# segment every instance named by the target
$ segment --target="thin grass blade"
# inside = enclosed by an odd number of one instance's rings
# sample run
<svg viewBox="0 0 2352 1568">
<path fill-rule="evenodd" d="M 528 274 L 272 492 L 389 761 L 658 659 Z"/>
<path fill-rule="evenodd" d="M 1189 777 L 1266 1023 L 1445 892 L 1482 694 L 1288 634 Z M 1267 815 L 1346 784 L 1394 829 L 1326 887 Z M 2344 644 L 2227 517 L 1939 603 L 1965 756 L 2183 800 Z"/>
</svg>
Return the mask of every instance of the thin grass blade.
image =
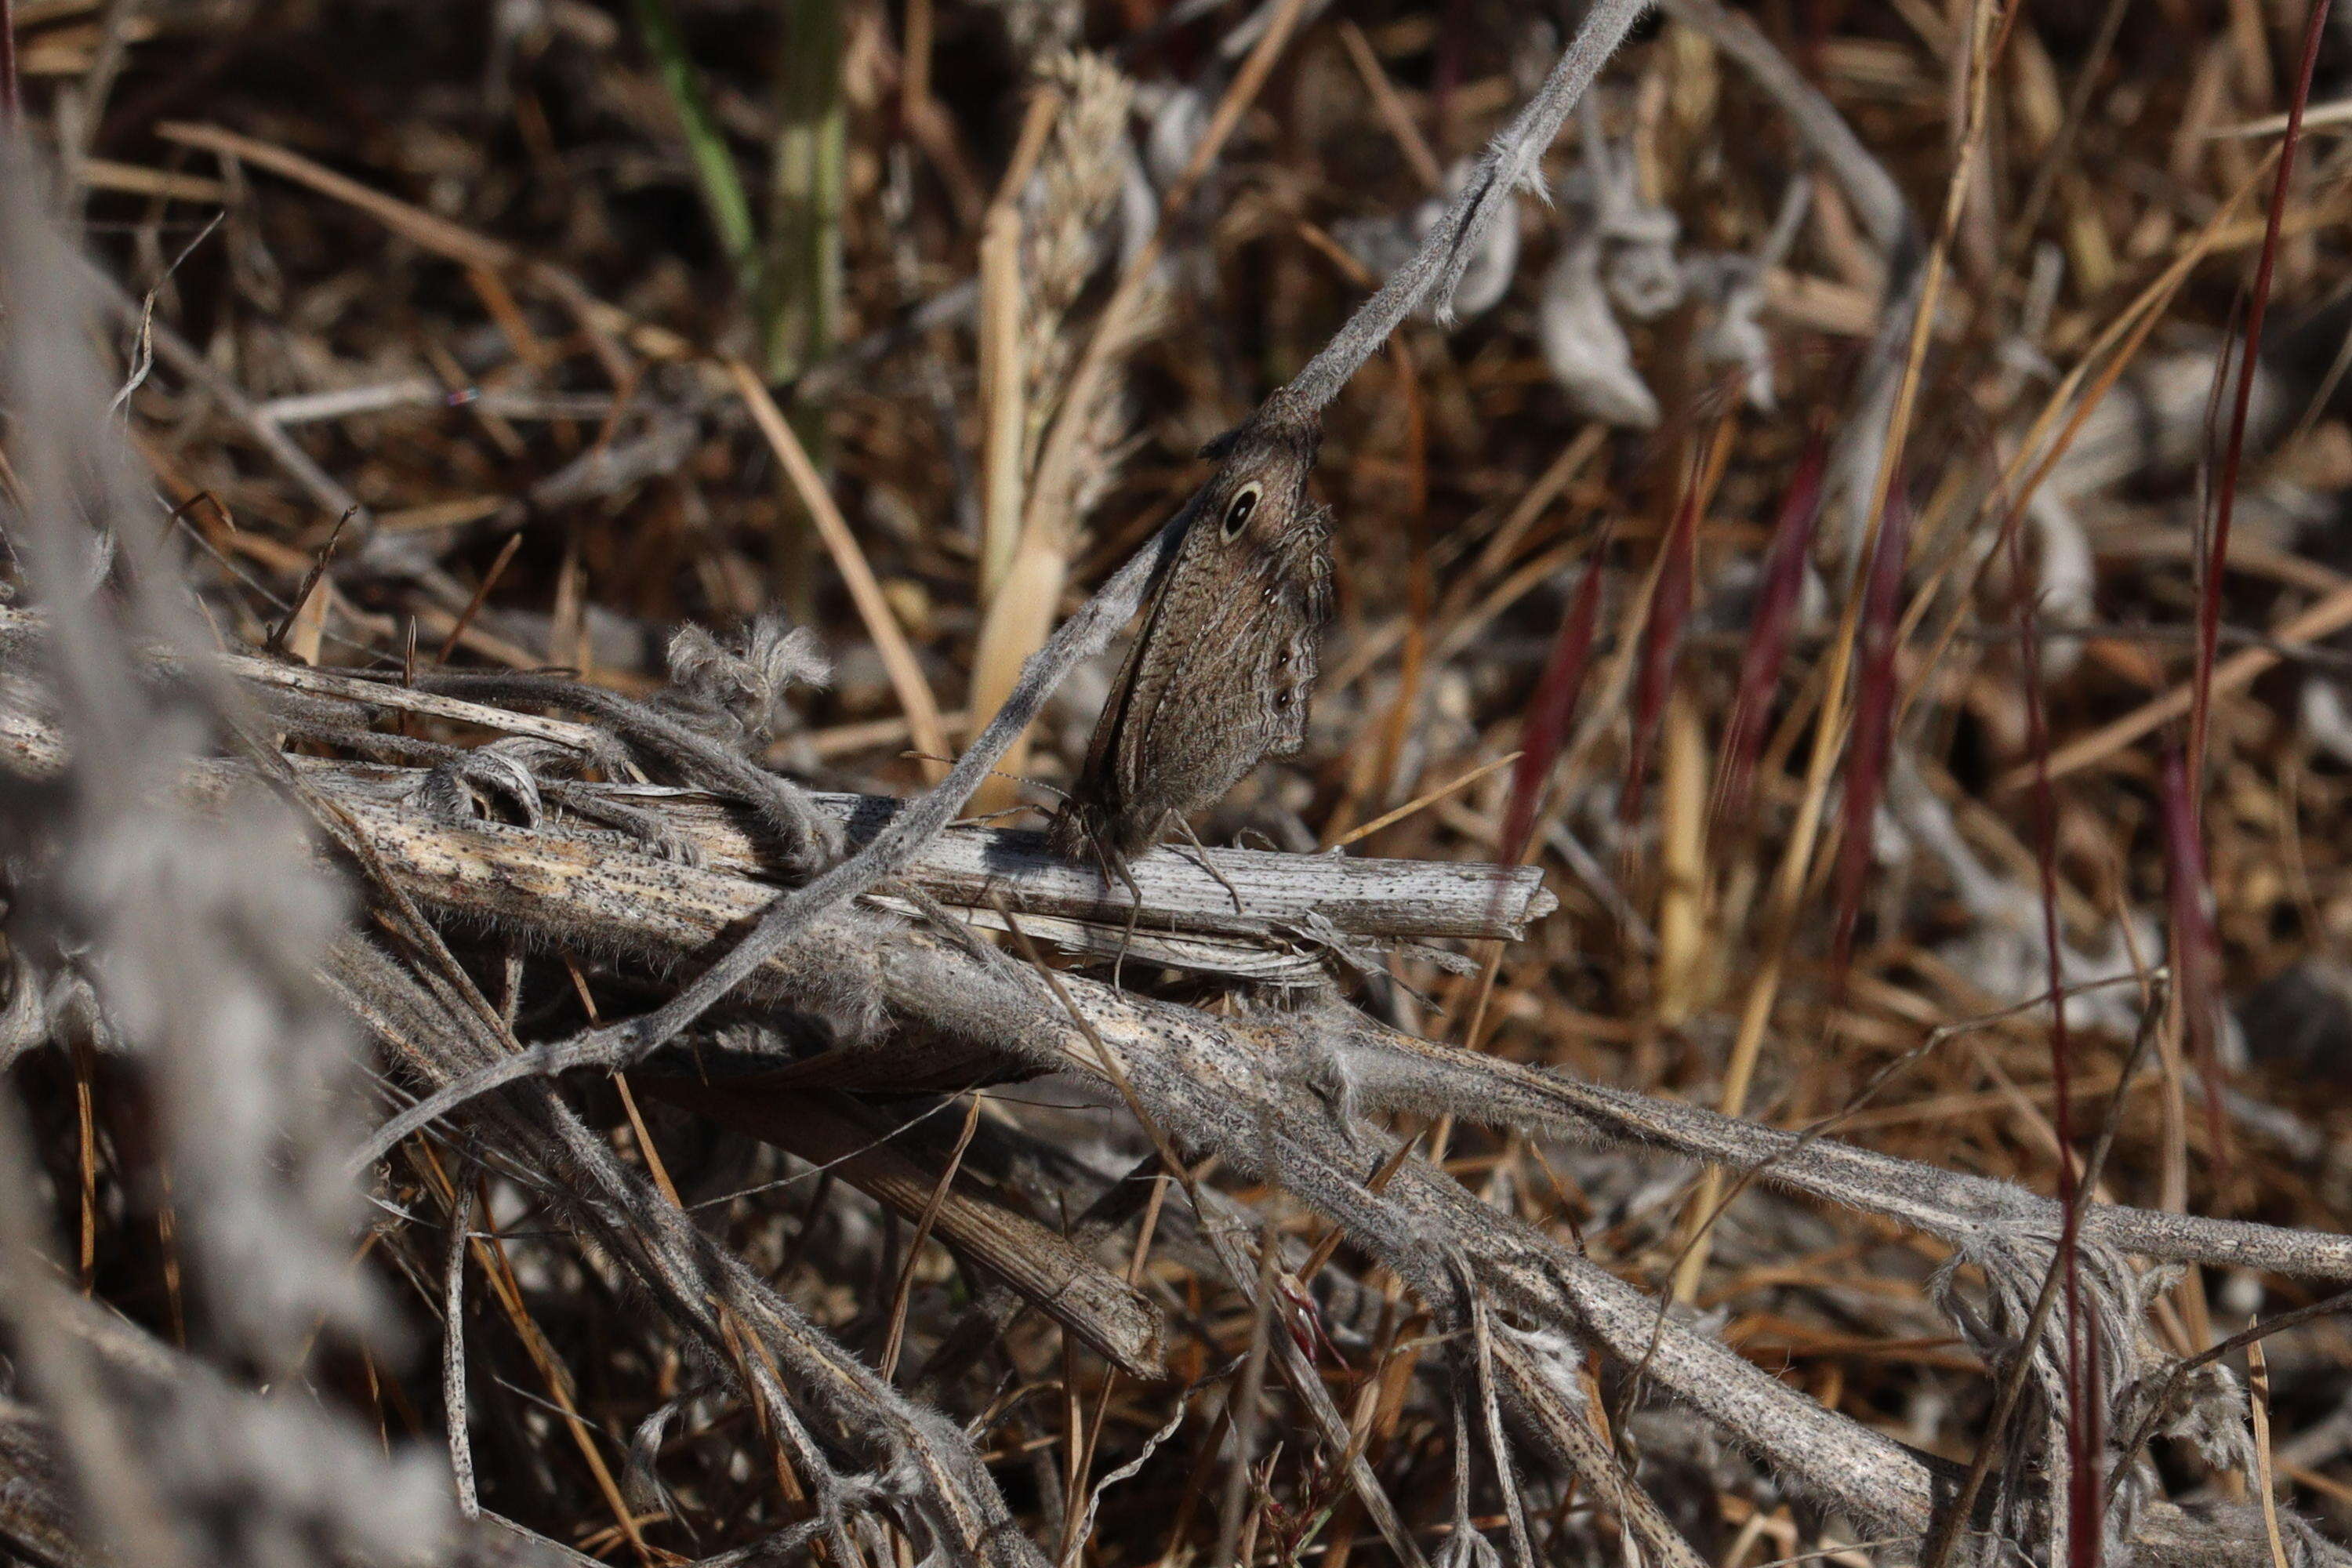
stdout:
<svg viewBox="0 0 2352 1568">
<path fill-rule="evenodd" d="M 750 200 L 722 132 L 698 67 L 692 58 L 668 0 L 633 0 L 633 9 L 642 39 L 680 121 L 689 161 L 715 233 L 747 296 L 754 282 L 747 270 L 752 264 L 756 236 Z"/>
</svg>

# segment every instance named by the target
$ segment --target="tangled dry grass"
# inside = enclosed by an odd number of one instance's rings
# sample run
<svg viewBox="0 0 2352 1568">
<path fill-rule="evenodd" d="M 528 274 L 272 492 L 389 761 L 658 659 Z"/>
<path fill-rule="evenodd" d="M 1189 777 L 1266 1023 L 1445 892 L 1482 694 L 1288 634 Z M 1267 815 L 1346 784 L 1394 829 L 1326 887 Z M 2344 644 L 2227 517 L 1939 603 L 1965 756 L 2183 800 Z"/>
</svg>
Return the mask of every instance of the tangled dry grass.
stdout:
<svg viewBox="0 0 2352 1568">
<path fill-rule="evenodd" d="M 2343 1326 L 2352 1046 L 2352 578 L 2344 112 L 2352 44 L 2322 5 L 1778 6 L 1610 0 L 1557 16 L 1486 4 L 587 1 L 0 0 L 0 900 L 1 1552 L 31 1563 L 1439 1563 L 2320 1564 L 2352 1555 L 2352 1343 Z M 1040 847 L 1207 442 L 1280 385 L 1325 406 L 1339 593 L 1309 741 L 1118 884 Z"/>
</svg>

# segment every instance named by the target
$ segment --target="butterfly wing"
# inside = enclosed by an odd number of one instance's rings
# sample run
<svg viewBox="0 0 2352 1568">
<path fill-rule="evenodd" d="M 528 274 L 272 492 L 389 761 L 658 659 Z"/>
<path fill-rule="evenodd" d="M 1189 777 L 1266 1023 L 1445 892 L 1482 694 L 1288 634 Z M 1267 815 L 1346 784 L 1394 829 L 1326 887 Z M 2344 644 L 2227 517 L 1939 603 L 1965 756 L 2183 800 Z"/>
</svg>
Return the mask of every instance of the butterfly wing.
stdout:
<svg viewBox="0 0 2352 1568">
<path fill-rule="evenodd" d="M 1152 715 L 1181 665 L 1170 644 L 1182 636 L 1162 634 L 1171 618 L 1169 608 L 1179 584 L 1200 571 L 1196 560 L 1203 542 L 1197 521 L 1189 527 L 1165 581 L 1148 605 L 1142 623 L 1113 681 L 1090 739 L 1086 757 L 1066 805 L 1053 822 L 1049 843 L 1057 854 L 1081 858 L 1105 848 L 1129 855 L 1149 842 L 1157 822 L 1136 841 L 1132 833 L 1117 830 L 1130 816 L 1125 781 L 1134 778 L 1130 737 L 1150 729 Z"/>
<path fill-rule="evenodd" d="M 1304 744 L 1314 686 L 1319 673 L 1318 648 L 1320 631 L 1329 617 L 1332 594 L 1330 560 L 1328 548 L 1329 510 L 1318 508 L 1305 517 L 1284 538 L 1273 565 L 1275 593 L 1270 596 L 1268 638 L 1274 662 L 1263 689 L 1265 708 L 1261 719 L 1267 734 L 1266 752 L 1277 755 L 1293 755 Z"/>
<path fill-rule="evenodd" d="M 1270 751 L 1287 755 L 1301 745 L 1316 666 L 1315 638 L 1329 605 L 1327 512 L 1307 506 L 1304 493 L 1320 431 L 1313 418 L 1260 416 L 1216 447 L 1224 463 L 1196 499 L 1193 519 L 1109 694 L 1068 804 L 1054 823 L 1052 847 L 1065 856 L 1128 856 L 1151 844 L 1171 815 L 1186 815 L 1215 800 Z"/>
<path fill-rule="evenodd" d="M 1286 524 L 1272 538 L 1232 545 L 1210 540 L 1197 572 L 1168 584 L 1169 604 L 1142 647 L 1129 711 L 1118 738 L 1116 780 L 1129 837 L 1148 844 L 1171 815 L 1188 815 L 1217 801 L 1267 753 L 1291 754 L 1304 742 L 1309 699 L 1317 672 L 1317 634 L 1328 611 L 1329 571 L 1320 513 Z"/>
</svg>

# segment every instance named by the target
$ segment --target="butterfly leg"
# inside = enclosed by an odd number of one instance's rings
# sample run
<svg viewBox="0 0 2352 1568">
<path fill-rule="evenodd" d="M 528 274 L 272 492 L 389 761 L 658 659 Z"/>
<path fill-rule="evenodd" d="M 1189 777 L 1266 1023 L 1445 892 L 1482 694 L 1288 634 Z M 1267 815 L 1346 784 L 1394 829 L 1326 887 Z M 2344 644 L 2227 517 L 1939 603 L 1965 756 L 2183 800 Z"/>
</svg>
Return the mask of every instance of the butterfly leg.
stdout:
<svg viewBox="0 0 2352 1568">
<path fill-rule="evenodd" d="M 1098 828 L 1088 828 L 1088 842 L 1106 889 L 1115 876 L 1125 887 L 1129 896 L 1129 910 L 1114 961 L 1112 982 L 1115 990 L 1121 988 L 1123 964 L 1139 925 L 1144 897 L 1125 856 Z"/>
<path fill-rule="evenodd" d="M 1143 904 L 1143 895 L 1124 856 L 1111 850 L 1108 862 L 1127 889 L 1130 899 L 1129 910 L 1118 951 L 1114 962 L 1113 977 L 1114 990 L 1122 988 L 1123 965 L 1138 927 Z"/>
<path fill-rule="evenodd" d="M 1191 826 L 1181 816 L 1173 818 L 1197 855 L 1193 862 L 1223 888 L 1232 900 L 1237 915 L 1245 915 L 1247 911 L 1244 900 L 1233 884 L 1214 865 L 1209 858 L 1207 850 Z"/>
</svg>

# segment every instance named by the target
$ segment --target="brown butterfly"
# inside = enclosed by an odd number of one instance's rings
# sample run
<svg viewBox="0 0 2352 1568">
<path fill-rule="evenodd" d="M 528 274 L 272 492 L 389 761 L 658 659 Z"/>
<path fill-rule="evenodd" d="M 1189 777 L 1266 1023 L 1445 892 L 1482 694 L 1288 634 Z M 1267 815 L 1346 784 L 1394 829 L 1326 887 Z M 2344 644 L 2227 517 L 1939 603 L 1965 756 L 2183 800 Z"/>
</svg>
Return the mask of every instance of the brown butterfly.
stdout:
<svg viewBox="0 0 2352 1568">
<path fill-rule="evenodd" d="M 1181 818 L 1215 802 L 1266 754 L 1288 755 L 1303 744 L 1317 663 L 1317 642 L 1331 600 L 1328 510 L 1309 503 L 1306 487 L 1321 439 L 1319 411 L 1290 407 L 1279 396 L 1202 452 L 1221 464 L 1192 502 L 1186 531 L 1098 719 L 1082 772 L 1051 830 L 1050 846 L 1062 856 L 1118 865 L 1156 840 L 1171 816 Z"/>
</svg>

